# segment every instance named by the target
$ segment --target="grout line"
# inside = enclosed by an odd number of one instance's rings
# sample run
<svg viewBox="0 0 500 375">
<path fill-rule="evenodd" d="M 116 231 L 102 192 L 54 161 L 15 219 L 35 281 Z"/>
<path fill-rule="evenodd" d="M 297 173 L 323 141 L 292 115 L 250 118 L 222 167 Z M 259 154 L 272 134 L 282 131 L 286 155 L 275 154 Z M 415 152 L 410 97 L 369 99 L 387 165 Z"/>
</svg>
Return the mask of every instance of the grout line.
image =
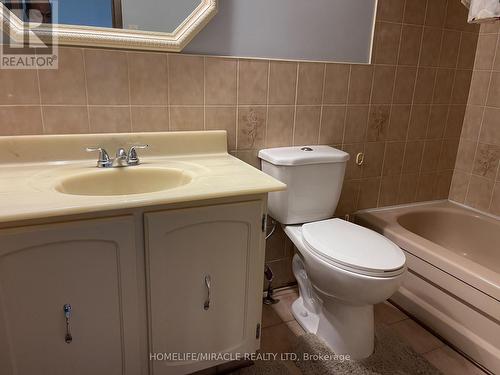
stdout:
<svg viewBox="0 0 500 375">
<path fill-rule="evenodd" d="M 171 115 L 171 104 L 170 106 L 171 100 L 171 96 L 170 87 L 171 83 L 170 70 L 170 53 L 166 54 L 167 84 L 167 101 L 168 121 L 168 131 L 172 130 Z"/>
<path fill-rule="evenodd" d="M 295 95 L 294 114 L 293 118 L 292 139 L 292 146 L 295 145 L 295 134 L 296 126 L 297 108 L 298 98 L 299 78 L 300 67 L 301 63 L 299 62 L 297 63 L 296 74 L 296 80 Z"/>
<path fill-rule="evenodd" d="M 90 118 L 90 112 L 89 97 L 88 88 L 87 71 L 86 62 L 85 49 L 81 48 L 83 49 L 80 49 L 83 65 L 84 74 L 85 90 L 86 101 L 87 115 L 87 120 L 88 132 L 91 133 Z"/>
<path fill-rule="evenodd" d="M 204 56 L 203 59 L 203 129 L 206 130 L 206 56 Z"/>
<path fill-rule="evenodd" d="M 347 112 L 348 104 L 347 104 L 350 92 L 351 78 L 352 69 L 352 65 L 350 65 L 349 68 L 348 79 L 346 96 L 345 101 L 346 101 L 344 115 L 344 121 L 342 135 L 342 142 L 341 140 L 342 147 L 344 147 L 346 143 L 345 142 L 345 137 L 347 126 Z"/>
<path fill-rule="evenodd" d="M 130 66 L 129 62 L 130 52 L 127 51 L 126 54 L 127 71 L 128 95 L 129 102 L 128 106 L 129 110 L 129 121 L 130 131 L 133 132 L 132 110 L 131 103 L 132 103 L 131 96 L 131 92 L 130 73 Z"/>
<path fill-rule="evenodd" d="M 271 62 L 269 59 L 268 63 L 267 82 L 266 103 L 266 109 L 265 120 L 266 118 L 265 127 L 264 144 L 265 144 L 267 148 L 268 141 L 268 129 L 269 123 L 268 125 L 269 119 L 269 105 L 270 85 L 271 64 Z"/>
<path fill-rule="evenodd" d="M 44 116 L 42 104 L 41 83 L 40 85 L 39 68 L 37 64 L 35 71 L 36 69 L 37 82 L 37 86 L 39 98 L 39 107 L 41 119 L 42 130 L 42 134 L 44 134 L 46 133 Z"/>
<path fill-rule="evenodd" d="M 238 150 L 239 136 L 239 84 L 240 84 L 239 80 L 240 74 L 240 59 L 237 59 L 236 74 L 236 109 L 235 130 L 235 148 L 236 152 Z"/>
<path fill-rule="evenodd" d="M 326 80 L 327 64 L 324 64 L 323 80 L 322 95 L 320 111 L 319 126 L 317 139 L 317 143 L 319 146 L 321 139 L 322 122 L 323 118 L 324 101 L 326 85 Z"/>
</svg>

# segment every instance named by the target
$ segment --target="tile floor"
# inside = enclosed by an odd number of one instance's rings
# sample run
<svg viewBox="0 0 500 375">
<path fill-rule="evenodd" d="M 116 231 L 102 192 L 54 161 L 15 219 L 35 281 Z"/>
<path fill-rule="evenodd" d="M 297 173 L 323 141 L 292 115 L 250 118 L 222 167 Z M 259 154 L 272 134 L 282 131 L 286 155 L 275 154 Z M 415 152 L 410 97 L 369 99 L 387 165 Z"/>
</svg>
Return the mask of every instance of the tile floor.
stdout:
<svg viewBox="0 0 500 375">
<path fill-rule="evenodd" d="M 486 375 L 483 371 L 406 315 L 398 309 L 389 303 L 384 303 L 375 306 L 375 321 L 386 325 L 405 342 L 411 346 L 416 352 L 422 355 L 445 375 Z M 291 304 L 298 296 L 296 288 L 288 288 L 275 293 L 275 297 L 281 301 L 277 304 L 270 306 L 264 305 L 263 310 L 261 351 L 274 353 L 291 352 L 298 336 L 305 333 L 291 314 Z M 287 364 L 294 374 L 302 373 L 291 362 Z"/>
</svg>

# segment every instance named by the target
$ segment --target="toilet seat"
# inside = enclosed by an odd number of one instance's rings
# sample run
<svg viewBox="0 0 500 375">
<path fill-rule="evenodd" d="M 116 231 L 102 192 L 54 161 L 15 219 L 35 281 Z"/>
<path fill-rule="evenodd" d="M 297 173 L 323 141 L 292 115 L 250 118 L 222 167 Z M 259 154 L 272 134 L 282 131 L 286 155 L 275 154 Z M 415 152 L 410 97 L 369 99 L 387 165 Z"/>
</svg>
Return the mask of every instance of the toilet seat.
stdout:
<svg viewBox="0 0 500 375">
<path fill-rule="evenodd" d="M 402 274 L 405 270 L 405 256 L 401 249 L 383 236 L 371 230 L 340 219 L 330 219 L 302 225 L 302 238 L 305 246 L 313 253 L 332 265 L 357 274 L 376 277 L 392 277 Z"/>
</svg>

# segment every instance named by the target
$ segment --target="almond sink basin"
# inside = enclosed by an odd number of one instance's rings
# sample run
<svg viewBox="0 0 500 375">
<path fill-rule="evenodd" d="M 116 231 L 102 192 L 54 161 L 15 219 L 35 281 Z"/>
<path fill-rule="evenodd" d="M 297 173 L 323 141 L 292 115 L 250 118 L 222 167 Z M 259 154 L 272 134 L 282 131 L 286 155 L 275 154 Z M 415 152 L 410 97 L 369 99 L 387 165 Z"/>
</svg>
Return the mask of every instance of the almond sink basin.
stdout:
<svg viewBox="0 0 500 375">
<path fill-rule="evenodd" d="M 120 168 L 98 169 L 91 172 L 80 173 L 66 178 L 59 182 L 55 187 L 56 190 L 65 194 L 91 196 L 111 196 L 122 195 L 143 194 L 157 192 L 176 188 L 189 183 L 193 179 L 181 169 L 162 168 L 124 167 Z"/>
</svg>

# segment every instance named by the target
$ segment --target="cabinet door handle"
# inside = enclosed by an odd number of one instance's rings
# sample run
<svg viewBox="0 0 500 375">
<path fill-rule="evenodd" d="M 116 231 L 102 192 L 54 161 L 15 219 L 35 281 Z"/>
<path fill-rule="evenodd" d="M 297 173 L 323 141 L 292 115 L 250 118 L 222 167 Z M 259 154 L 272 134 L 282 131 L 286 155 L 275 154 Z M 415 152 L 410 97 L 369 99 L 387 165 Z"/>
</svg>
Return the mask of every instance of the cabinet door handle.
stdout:
<svg viewBox="0 0 500 375">
<path fill-rule="evenodd" d="M 211 279 L 210 275 L 206 275 L 204 280 L 207 291 L 207 297 L 204 303 L 204 310 L 208 310 L 210 308 L 211 296 Z"/>
<path fill-rule="evenodd" d="M 65 319 L 66 328 L 65 341 L 68 345 L 69 344 L 73 341 L 72 335 L 70 329 L 70 320 L 72 313 L 72 308 L 70 304 L 64 304 L 63 308 Z"/>
</svg>

